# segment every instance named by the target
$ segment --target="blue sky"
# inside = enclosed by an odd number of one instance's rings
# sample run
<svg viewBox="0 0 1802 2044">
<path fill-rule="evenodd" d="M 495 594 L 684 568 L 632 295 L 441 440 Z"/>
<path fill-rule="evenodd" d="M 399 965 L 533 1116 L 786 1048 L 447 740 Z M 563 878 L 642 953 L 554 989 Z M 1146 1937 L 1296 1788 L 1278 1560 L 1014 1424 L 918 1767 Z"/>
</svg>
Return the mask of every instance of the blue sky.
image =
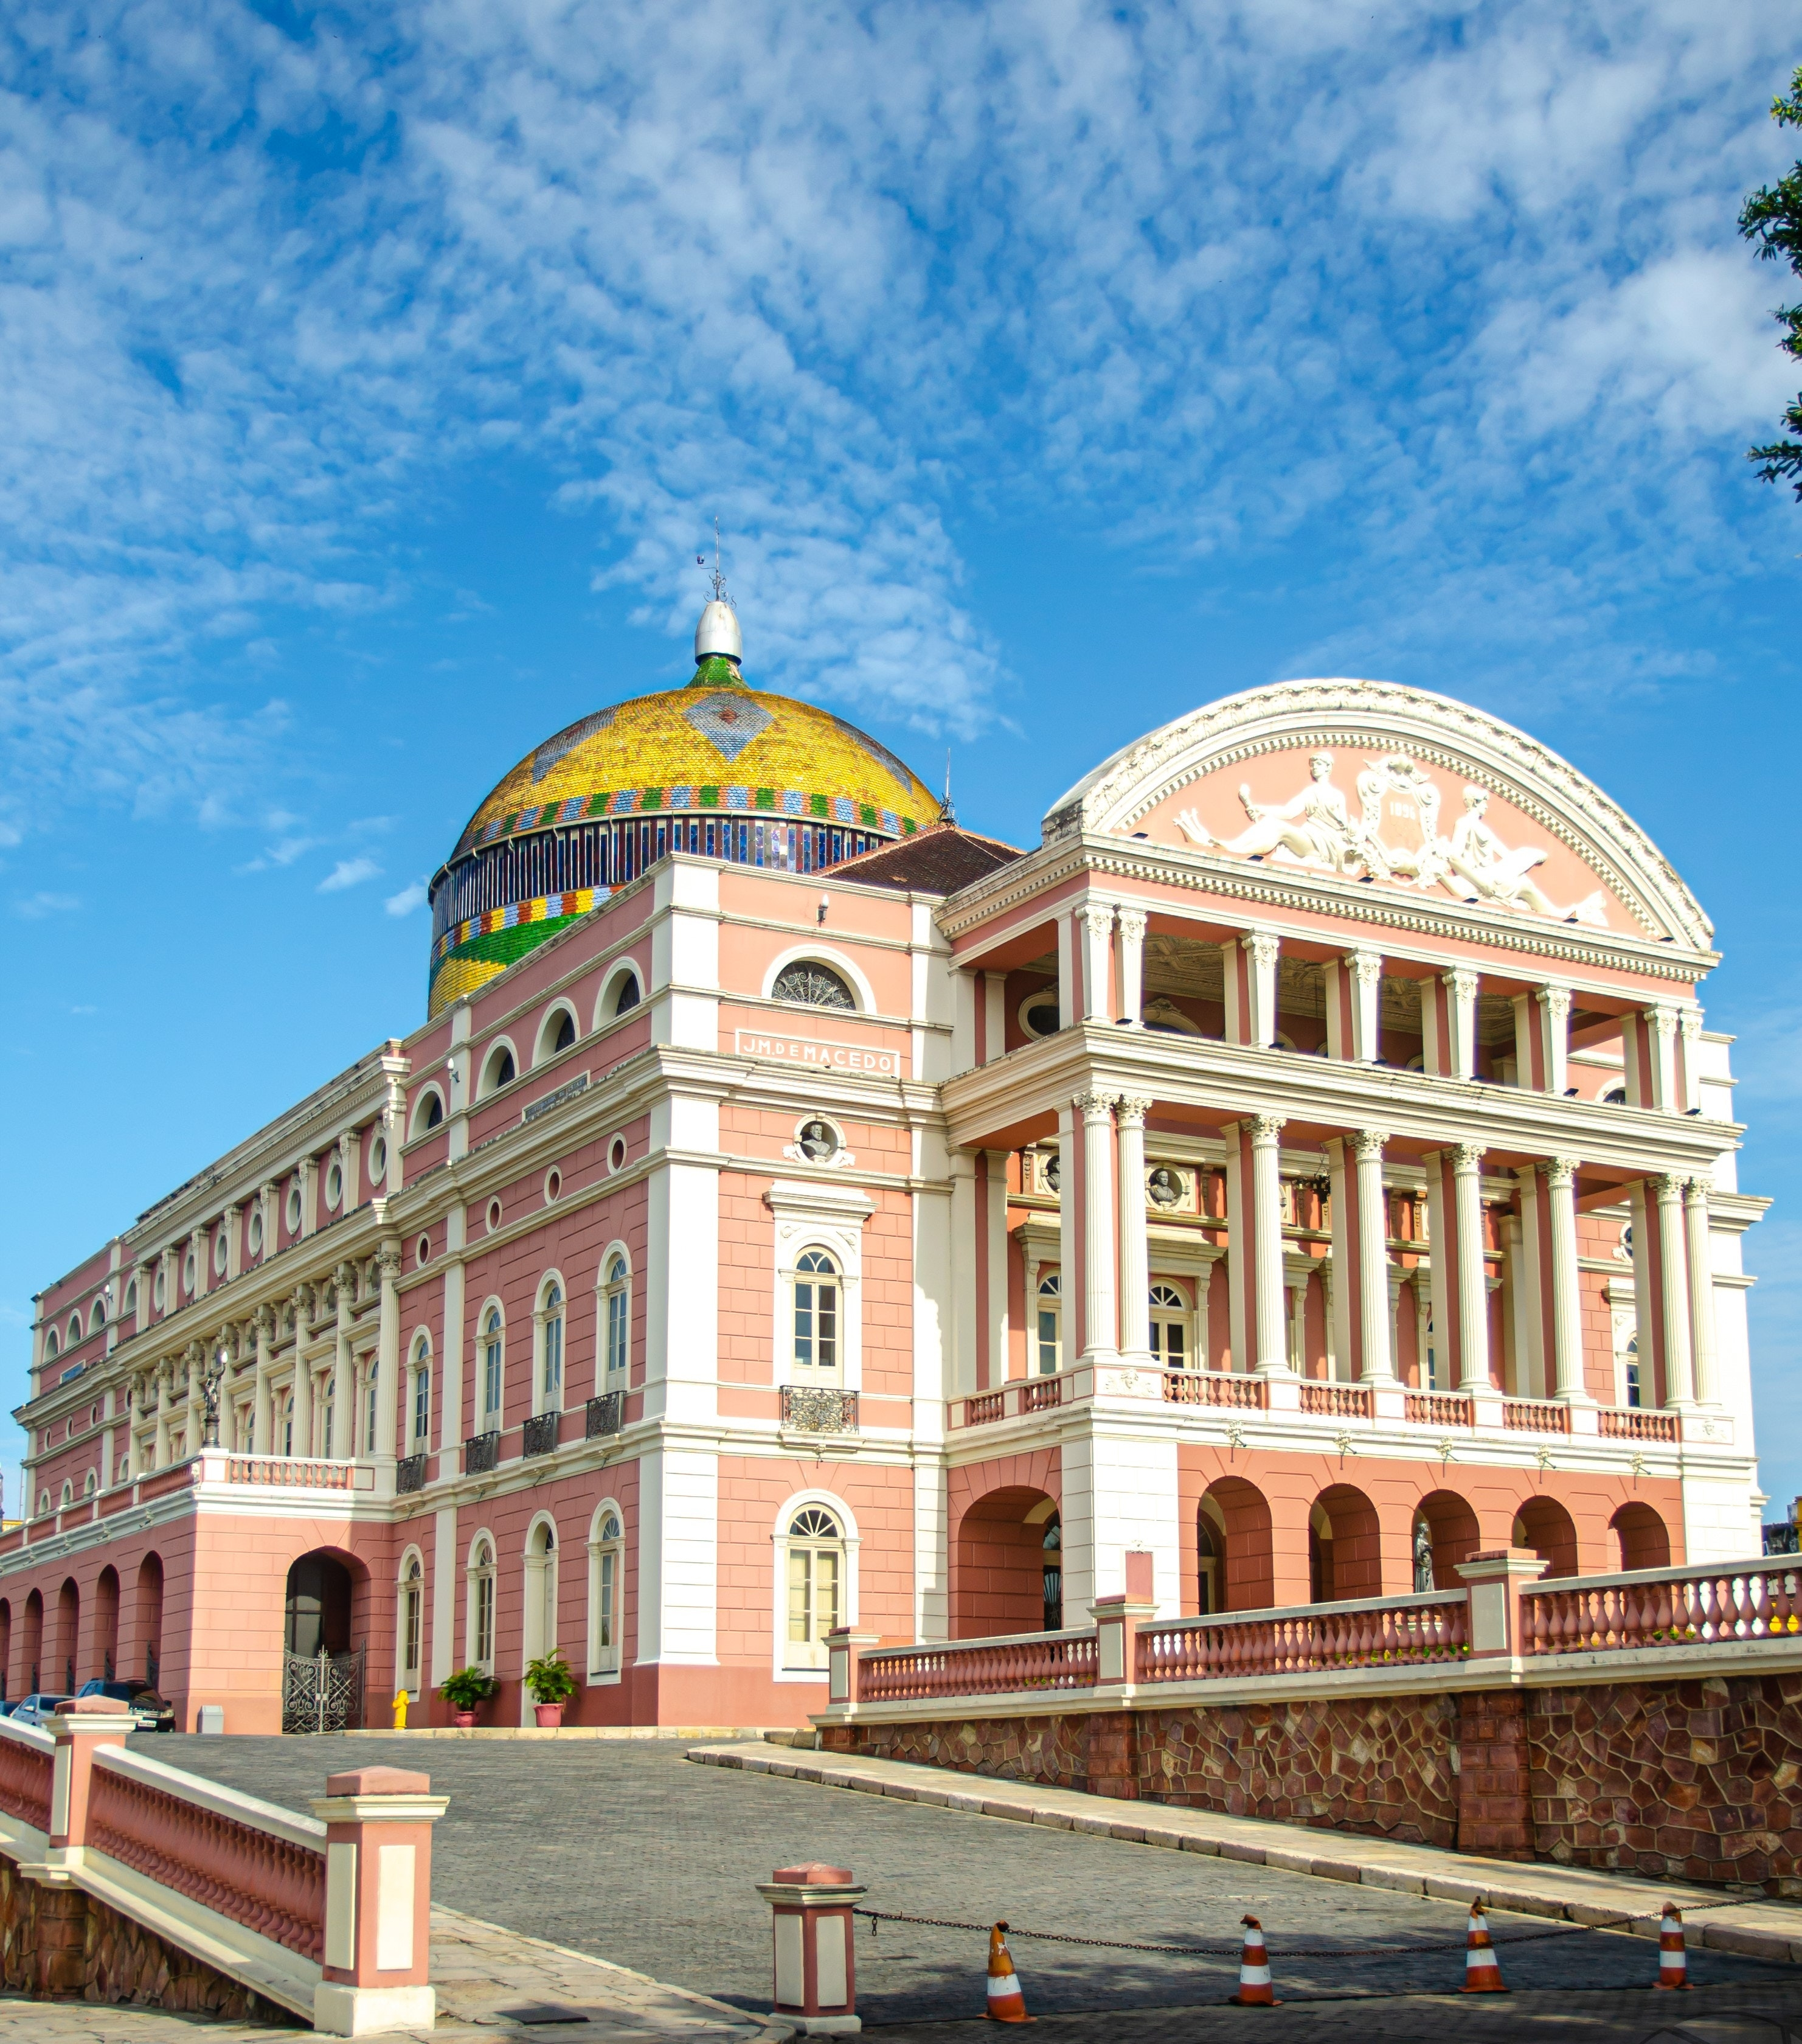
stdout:
<svg viewBox="0 0 1802 2044">
<path fill-rule="evenodd" d="M 1741 448 L 1773 432 L 1794 386 L 1769 316 L 1792 279 L 1753 260 L 1732 225 L 1743 192 L 1793 160 L 1766 109 L 1802 56 L 1802 6 L 1606 5 L 1145 6 L 696 4 L 672 10 L 465 0 L 356 10 L 25 3 L 0 36 L 0 928 L 12 1160 L 0 1224 L 0 1359 L 21 1390 L 30 1293 L 228 1143 L 423 1010 L 427 934 L 420 888 L 488 786 L 545 734 L 599 704 L 681 675 L 702 586 L 693 557 L 719 516 L 755 680 L 831 701 L 937 778 L 950 745 L 964 820 L 1026 843 L 1054 796 L 1120 743 L 1213 696 L 1275 678 L 1352 673 L 1420 683 L 1493 709 L 1566 752 L 1644 823 L 1704 900 L 1729 961 L 1704 989 L 1712 1024 L 1739 1032 L 1746 1186 L 1781 1198 L 1750 1243 L 1767 1514 L 1802 1486 L 1793 1356 L 1802 1308 L 1783 1159 L 1802 1135 L 1802 979 L 1788 859 L 1802 507 L 1754 478 Z"/>
</svg>

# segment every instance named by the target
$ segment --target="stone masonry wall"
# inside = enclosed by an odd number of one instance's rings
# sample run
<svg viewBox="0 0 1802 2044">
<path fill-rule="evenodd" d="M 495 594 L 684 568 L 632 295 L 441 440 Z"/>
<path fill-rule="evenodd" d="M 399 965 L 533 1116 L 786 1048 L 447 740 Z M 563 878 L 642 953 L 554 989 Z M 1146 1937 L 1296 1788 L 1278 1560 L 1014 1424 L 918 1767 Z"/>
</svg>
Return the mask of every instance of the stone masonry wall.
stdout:
<svg viewBox="0 0 1802 2044">
<path fill-rule="evenodd" d="M 108 2004 L 128 2003 L 236 2022 L 293 2025 L 291 2014 L 173 1946 L 74 1886 L 50 1886 L 21 1877 L 13 1861 L 0 1856 L 0 1986 L 39 1998 L 74 1999 Z"/>
<path fill-rule="evenodd" d="M 1549 1860 L 1802 1898 L 1802 1673 L 1238 1705 L 829 1728 L 826 1746 L 984 1775 L 1391 1838 L 1501 1858 Z"/>
</svg>

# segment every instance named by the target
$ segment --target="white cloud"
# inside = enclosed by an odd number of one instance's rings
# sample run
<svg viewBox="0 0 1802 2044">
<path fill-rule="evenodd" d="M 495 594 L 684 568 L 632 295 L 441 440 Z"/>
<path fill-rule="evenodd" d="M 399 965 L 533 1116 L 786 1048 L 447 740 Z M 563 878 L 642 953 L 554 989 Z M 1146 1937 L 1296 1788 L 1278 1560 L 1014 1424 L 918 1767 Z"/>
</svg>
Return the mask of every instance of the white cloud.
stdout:
<svg viewBox="0 0 1802 2044">
<path fill-rule="evenodd" d="M 75 912 L 83 905 L 79 897 L 66 893 L 48 891 L 38 891 L 15 901 L 14 912 L 26 920 L 38 920 Z"/>
<path fill-rule="evenodd" d="M 404 917 L 425 905 L 427 897 L 427 890 L 423 883 L 415 882 L 385 899 L 384 906 L 389 916 Z"/>
<path fill-rule="evenodd" d="M 376 862 L 366 856 L 339 861 L 329 874 L 320 882 L 316 891 L 322 893 L 341 891 L 359 885 L 377 876 L 381 870 Z"/>
</svg>

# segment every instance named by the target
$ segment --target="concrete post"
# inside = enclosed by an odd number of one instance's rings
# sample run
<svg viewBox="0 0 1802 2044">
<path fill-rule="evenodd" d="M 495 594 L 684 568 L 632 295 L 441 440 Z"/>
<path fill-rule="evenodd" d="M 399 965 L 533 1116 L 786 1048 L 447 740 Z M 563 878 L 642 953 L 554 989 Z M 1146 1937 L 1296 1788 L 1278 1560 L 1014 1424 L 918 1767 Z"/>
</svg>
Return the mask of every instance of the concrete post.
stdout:
<svg viewBox="0 0 1802 2044">
<path fill-rule="evenodd" d="M 327 1826 L 325 1932 L 323 1975 L 315 1995 L 314 2027 L 326 2035 L 354 2036 L 396 2029 L 431 2030 L 435 2021 L 435 1996 L 428 1980 L 431 1827 L 447 1807 L 447 1798 L 431 1796 L 428 1776 L 378 1765 L 331 1776 L 312 1812 Z"/>
<path fill-rule="evenodd" d="M 862 1655 L 880 1643 L 880 1634 L 841 1627 L 827 1634 L 830 1707 L 857 1704 L 858 1698 L 860 1666 Z"/>
<path fill-rule="evenodd" d="M 855 2008 L 854 1904 L 868 1892 L 846 1869 L 816 1862 L 779 1869 L 757 1891 L 772 1907 L 774 2012 L 804 2034 L 855 2033 L 862 2027 Z"/>
</svg>

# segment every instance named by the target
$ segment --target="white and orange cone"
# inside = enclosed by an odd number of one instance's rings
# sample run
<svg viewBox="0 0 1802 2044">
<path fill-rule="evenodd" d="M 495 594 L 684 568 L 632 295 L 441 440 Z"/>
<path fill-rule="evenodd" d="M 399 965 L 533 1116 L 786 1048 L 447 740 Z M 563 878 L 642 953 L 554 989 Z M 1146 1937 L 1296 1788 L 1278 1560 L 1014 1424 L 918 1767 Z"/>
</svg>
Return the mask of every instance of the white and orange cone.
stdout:
<svg viewBox="0 0 1802 2044">
<path fill-rule="evenodd" d="M 1468 1920 L 1466 1980 L 1460 1992 L 1467 1993 L 1506 1992 L 1490 1935 L 1485 1909 L 1481 1900 L 1473 1900 Z"/>
<path fill-rule="evenodd" d="M 1657 1988 L 1666 1990 L 1686 1990 L 1689 1988 L 1685 1935 L 1681 1911 L 1669 1903 L 1663 1907 L 1660 1931 L 1660 1957 Z"/>
<path fill-rule="evenodd" d="M 1261 1924 L 1256 1917 L 1248 1915 L 1243 1917 L 1244 1934 L 1238 1992 L 1231 2000 L 1240 2006 L 1279 2006 L 1274 1994 L 1270 1965 Z"/>
<path fill-rule="evenodd" d="M 1025 2023 L 1034 2020 L 1026 2011 L 1020 1985 L 1004 1936 L 1009 1927 L 1003 1920 L 995 1923 L 991 1931 L 987 1985 L 987 2014 L 989 2019 L 1006 2023 Z"/>
</svg>

